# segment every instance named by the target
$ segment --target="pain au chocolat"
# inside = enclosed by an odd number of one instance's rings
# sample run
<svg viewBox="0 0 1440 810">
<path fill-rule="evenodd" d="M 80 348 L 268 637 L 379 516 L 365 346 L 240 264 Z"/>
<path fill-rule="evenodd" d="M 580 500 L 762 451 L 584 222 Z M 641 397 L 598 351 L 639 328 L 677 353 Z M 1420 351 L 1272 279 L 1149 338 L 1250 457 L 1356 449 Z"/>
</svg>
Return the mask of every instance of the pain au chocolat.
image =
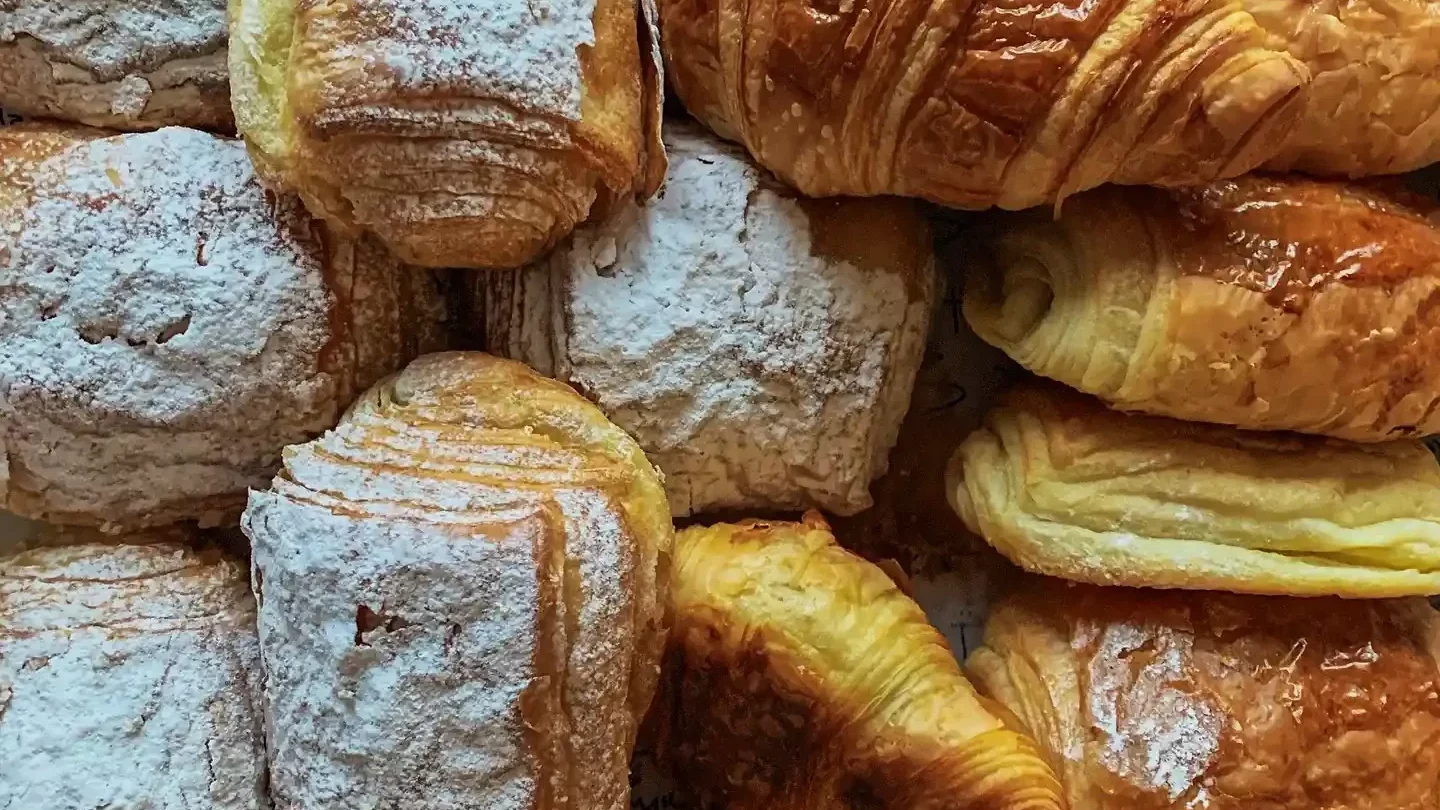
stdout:
<svg viewBox="0 0 1440 810">
<path fill-rule="evenodd" d="M 1122 409 L 1264 430 L 1292 430 L 1370 442 L 1440 433 L 1440 281 L 1440 206 L 1389 184 L 1356 186 L 1290 177 L 1252 176 L 1187 190 L 1105 189 L 1068 200 L 1059 218 L 1039 212 L 1000 216 L 975 252 L 965 291 L 964 314 L 977 333 L 1031 370 L 1093 394 Z"/>
</svg>

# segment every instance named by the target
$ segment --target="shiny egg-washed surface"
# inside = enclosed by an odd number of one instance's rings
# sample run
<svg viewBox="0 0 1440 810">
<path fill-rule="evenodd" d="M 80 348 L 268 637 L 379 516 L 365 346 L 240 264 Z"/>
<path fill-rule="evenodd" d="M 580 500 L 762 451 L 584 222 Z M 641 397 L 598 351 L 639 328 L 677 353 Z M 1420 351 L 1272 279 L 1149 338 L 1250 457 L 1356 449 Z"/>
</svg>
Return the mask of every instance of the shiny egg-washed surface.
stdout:
<svg viewBox="0 0 1440 810">
<path fill-rule="evenodd" d="M 967 668 L 978 685 L 1022 717 L 1053 756 L 1064 760 L 1068 800 L 1076 810 L 1426 810 L 1440 803 L 1440 638 L 1435 611 L 1422 601 L 1355 602 L 1098 588 L 1033 579 L 994 608 L 984 646 L 971 657 Z"/>
</svg>

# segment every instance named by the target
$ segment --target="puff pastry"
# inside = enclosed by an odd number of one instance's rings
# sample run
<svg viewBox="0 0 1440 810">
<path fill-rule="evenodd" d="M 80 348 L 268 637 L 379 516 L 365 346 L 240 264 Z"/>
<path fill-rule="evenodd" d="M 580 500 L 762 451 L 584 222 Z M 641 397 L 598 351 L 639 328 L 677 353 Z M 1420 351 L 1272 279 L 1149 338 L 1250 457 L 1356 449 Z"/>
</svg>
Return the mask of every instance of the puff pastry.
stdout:
<svg viewBox="0 0 1440 810">
<path fill-rule="evenodd" d="M 122 0 L 7 0 L 0 2 L 0 104 L 10 112 L 126 130 L 141 130 L 177 125 L 219 130 L 234 130 L 228 90 L 226 0 L 164 0 L 141 3 Z"/>
<path fill-rule="evenodd" d="M 1049 755 L 1062 762 L 1070 810 L 1424 810 L 1440 803 L 1440 638 L 1435 611 L 1421 600 L 1356 602 L 1102 588 L 1035 581 L 992 608 L 984 645 L 969 657 L 967 668 L 976 685 L 1015 712 L 1034 730 Z"/>
<path fill-rule="evenodd" d="M 1196 0 L 1184 4 L 1131 0 L 1031 4 L 869 0 L 817 3 L 810 0 L 659 0 L 664 46 L 671 83 L 690 112 L 727 137 L 744 143 L 761 163 L 809 196 L 894 194 L 921 197 L 956 208 L 1028 208 L 1106 183 L 1186 185 L 1244 173 L 1276 154 L 1305 112 L 1311 74 L 1300 60 L 1266 43 L 1266 31 L 1230 0 Z"/>
<path fill-rule="evenodd" d="M 538 6 L 529 0 L 354 0 L 344 3 L 298 3 L 293 0 L 232 0 L 230 55 L 236 120 L 262 171 L 275 184 L 299 191 L 314 212 L 336 225 L 376 233 L 402 260 L 437 267 L 517 267 L 537 257 L 597 210 L 628 195 L 653 193 L 664 173 L 664 155 L 658 141 L 661 88 L 657 58 L 648 45 L 654 34 L 633 0 L 554 0 Z"/>
<path fill-rule="evenodd" d="M 1030 738 L 1017 730 L 1006 711 L 975 694 L 940 633 L 880 569 L 839 548 L 819 513 L 811 513 L 800 523 L 749 522 L 687 529 L 678 535 L 672 593 L 674 623 L 666 657 L 666 695 L 659 738 L 663 757 L 703 802 L 730 810 L 882 808 L 1060 810 L 1060 785 Z"/>
<path fill-rule="evenodd" d="M 1071 200 L 1058 220 L 1038 213 L 1003 216 L 974 258 L 965 293 L 965 316 L 978 334 L 1033 371 L 1094 394 L 1123 409 L 1266 430 L 1288 429 L 1367 442 L 1440 433 L 1440 311 L 1430 305 L 1440 291 L 1440 209 L 1434 202 L 1386 185 L 1348 186 L 1294 178 L 1253 176 L 1190 190 L 1105 189 Z"/>
<path fill-rule="evenodd" d="M 632 435 L 664 471 L 674 515 L 723 509 L 821 507 L 846 515 L 870 506 L 869 483 L 885 471 L 922 355 L 936 284 L 930 232 L 922 211 L 904 200 L 807 201 L 780 187 L 738 151 L 690 124 L 667 123 L 666 142 L 672 161 L 665 195 L 643 208 L 630 202 L 606 222 L 583 228 L 541 265 L 511 274 L 477 272 L 478 300 L 483 301 L 487 345 L 575 385 Z"/>
<path fill-rule="evenodd" d="M 455 353 L 425 356 L 363 396 L 336 429 L 310 444 L 291 447 L 270 491 L 253 493 L 242 525 L 252 542 L 270 738 L 271 791 L 278 810 L 340 807 L 627 808 L 629 758 L 637 726 L 654 693 L 664 637 L 663 608 L 672 530 L 660 479 L 632 440 L 571 389 L 517 364 L 484 355 Z"/>
<path fill-rule="evenodd" d="M 1250 593 L 1376 597 L 1440 594 L 1440 462 L 1419 442 L 1361 445 L 1292 434 L 1266 434 L 1109 411 L 1095 400 L 1052 384 L 1013 389 L 957 451 L 949 472 L 952 503 L 968 525 L 1008 558 L 1028 570 L 1095 584 L 1177 588 L 1208 588 Z"/>
<path fill-rule="evenodd" d="M 259 708 L 259 667 L 254 603 L 241 566 L 210 551 L 190 551 L 185 532 L 172 528 L 124 538 L 125 544 L 100 542 L 95 535 L 71 535 L 65 539 L 80 545 L 42 547 L 0 558 L 0 807 L 89 810 L 102 807 L 166 810 L 266 810 L 264 740 Z"/>
<path fill-rule="evenodd" d="M 0 507 L 33 518 L 121 530 L 193 519 L 210 526 L 237 519 L 248 487 L 261 486 L 274 474 L 282 447 L 309 439 L 334 424 L 343 408 L 368 385 L 443 338 L 444 308 L 436 277 L 399 266 L 379 245 L 325 234 L 294 199 L 279 198 L 260 187 L 241 143 L 182 128 L 106 138 L 101 131 L 25 125 L 0 129 Z"/>
</svg>

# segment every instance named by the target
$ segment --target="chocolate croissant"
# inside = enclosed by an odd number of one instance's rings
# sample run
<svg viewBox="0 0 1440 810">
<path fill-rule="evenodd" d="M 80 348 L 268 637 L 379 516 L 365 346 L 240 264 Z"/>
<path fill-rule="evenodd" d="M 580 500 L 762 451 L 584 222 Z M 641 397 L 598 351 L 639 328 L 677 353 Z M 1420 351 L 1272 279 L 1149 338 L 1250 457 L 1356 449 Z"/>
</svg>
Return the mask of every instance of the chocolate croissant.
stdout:
<svg viewBox="0 0 1440 810">
<path fill-rule="evenodd" d="M 751 522 L 688 529 L 678 535 L 672 588 L 673 626 L 665 664 L 667 702 L 658 705 L 661 756 L 704 805 L 735 810 L 881 808 L 1056 810 L 1063 807 L 1054 773 L 1006 711 L 975 694 L 940 633 L 928 623 L 922 610 L 877 567 L 838 547 L 822 517 L 812 512 L 800 523 Z"/>
<path fill-rule="evenodd" d="M 672 529 L 660 479 L 633 441 L 574 391 L 514 363 L 479 354 L 440 354 L 422 358 L 362 396 L 338 427 L 312 443 L 291 447 L 271 490 L 253 493 L 242 525 L 251 540 L 270 740 L 271 789 L 277 810 L 332 807 L 627 808 L 630 747 L 655 689 L 664 636 L 663 611 Z"/>
<path fill-rule="evenodd" d="M 1000 216 L 974 256 L 963 297 L 966 318 L 977 333 L 1033 371 L 1098 396 L 1122 409 L 1264 430 L 1292 430 L 1370 442 L 1440 433 L 1440 310 L 1431 305 L 1440 293 L 1440 209 L 1433 201 L 1389 187 L 1351 186 L 1294 178 L 1252 176 L 1190 190 L 1104 189 L 1069 200 L 1058 220 L 1041 212 Z"/>
<path fill-rule="evenodd" d="M 1070 810 L 1272 810 L 1351 809 L 1423 810 L 1440 804 L 1440 619 L 1422 600 L 1356 602 L 1102 588 L 1035 580 L 992 608 L 983 645 L 970 656 L 966 669 L 978 687 L 1017 714 L 1034 730 L 1047 755 L 1062 763 Z"/>
<path fill-rule="evenodd" d="M 1096 584 L 1309 596 L 1334 595 L 1365 598 L 1440 594 L 1440 463 L 1422 443 L 1411 441 L 1364 445 L 1295 434 L 1246 432 L 1231 428 L 1119 413 L 1093 399 L 1053 384 L 1016 387 L 986 417 L 985 426 L 966 439 L 952 460 L 949 484 L 953 505 L 968 525 L 1012 561 L 1031 571 Z"/>
<path fill-rule="evenodd" d="M 1306 108 L 1311 72 L 1282 48 L 1267 45 L 1267 32 L 1231 0 L 1197 0 L 1185 3 L 1109 0 L 1031 4 L 913 0 L 859 0 L 819 3 L 808 0 L 659 0 L 667 73 L 688 110 L 722 135 L 745 144 L 761 163 L 810 196 L 895 194 L 920 197 L 958 208 L 1028 208 L 1106 183 L 1186 185 L 1244 173 L 1272 157 L 1291 135 Z"/>
<path fill-rule="evenodd" d="M 264 486 L 279 465 L 281 449 L 329 429 L 364 388 L 443 339 L 444 306 L 436 276 L 401 266 L 372 240 L 351 240 L 325 232 L 294 198 L 279 198 L 263 189 L 240 142 L 180 128 L 112 137 L 101 131 L 26 125 L 0 129 L 0 508 L 47 521 L 126 530 L 190 520 L 213 526 L 237 520 L 249 487 Z"/>
<path fill-rule="evenodd" d="M 537 257 L 592 214 L 628 194 L 652 194 L 665 174 L 663 149 L 659 144 L 660 78 L 649 29 L 634 0 L 566 0 L 537 5 L 527 0 L 361 0 L 344 3 L 238 0 L 231 3 L 231 69 L 236 120 L 267 180 L 300 193 L 315 213 L 348 230 L 373 232 L 405 262 L 436 267 L 516 267 Z"/>
</svg>

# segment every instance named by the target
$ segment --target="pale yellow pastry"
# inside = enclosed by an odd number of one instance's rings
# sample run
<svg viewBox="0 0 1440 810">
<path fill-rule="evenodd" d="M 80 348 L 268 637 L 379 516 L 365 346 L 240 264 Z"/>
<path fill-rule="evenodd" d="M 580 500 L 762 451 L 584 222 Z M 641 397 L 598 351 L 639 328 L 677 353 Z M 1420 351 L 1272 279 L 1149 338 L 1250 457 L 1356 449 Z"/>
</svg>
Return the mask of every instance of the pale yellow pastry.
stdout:
<svg viewBox="0 0 1440 810">
<path fill-rule="evenodd" d="M 311 4 L 292 0 L 230 0 L 230 69 L 237 123 L 263 175 L 278 186 L 299 191 L 314 212 L 336 225 L 377 234 L 393 252 L 413 264 L 444 267 L 515 267 L 534 259 L 592 215 L 625 195 L 653 193 L 664 176 L 663 147 L 659 144 L 660 82 L 650 26 L 641 12 L 651 0 L 434 0 L 355 0 Z"/>
<path fill-rule="evenodd" d="M 1440 465 L 1421 442 L 1362 445 L 1294 434 L 1262 433 L 1115 412 L 1093 399 L 1053 384 L 1024 385 L 1008 393 L 952 458 L 950 478 L 952 505 L 991 545 L 1025 569 L 1069 579 L 1101 584 L 1315 596 L 1380 597 L 1440 593 Z"/>
<path fill-rule="evenodd" d="M 963 311 L 977 333 L 1031 370 L 1102 398 L 1122 409 L 1266 430 L 1293 430 L 1370 442 L 1440 433 L 1440 307 L 1440 206 L 1391 184 L 1344 185 L 1290 177 L 1249 176 L 1189 190 L 1103 189 L 1068 200 L 1057 220 L 1049 211 L 1000 216 L 980 241 L 967 277 Z"/>
<path fill-rule="evenodd" d="M 979 688 L 1005 705 L 1028 724 L 1049 756 L 1062 764 L 1070 810 L 1426 810 L 1440 805 L 1440 622 L 1423 600 L 1352 602 L 1077 586 L 1036 578 L 992 608 L 983 646 L 970 656 L 966 669 Z"/>
<path fill-rule="evenodd" d="M 673 622 L 665 669 L 667 703 L 659 705 L 661 755 L 697 798 L 729 810 L 846 810 L 857 807 L 914 810 L 1058 810 L 1063 806 L 1054 774 L 1007 712 L 975 694 L 944 640 L 918 607 L 881 569 L 840 548 L 817 512 L 798 523 L 750 522 L 684 530 L 677 538 L 672 594 Z"/>
</svg>

